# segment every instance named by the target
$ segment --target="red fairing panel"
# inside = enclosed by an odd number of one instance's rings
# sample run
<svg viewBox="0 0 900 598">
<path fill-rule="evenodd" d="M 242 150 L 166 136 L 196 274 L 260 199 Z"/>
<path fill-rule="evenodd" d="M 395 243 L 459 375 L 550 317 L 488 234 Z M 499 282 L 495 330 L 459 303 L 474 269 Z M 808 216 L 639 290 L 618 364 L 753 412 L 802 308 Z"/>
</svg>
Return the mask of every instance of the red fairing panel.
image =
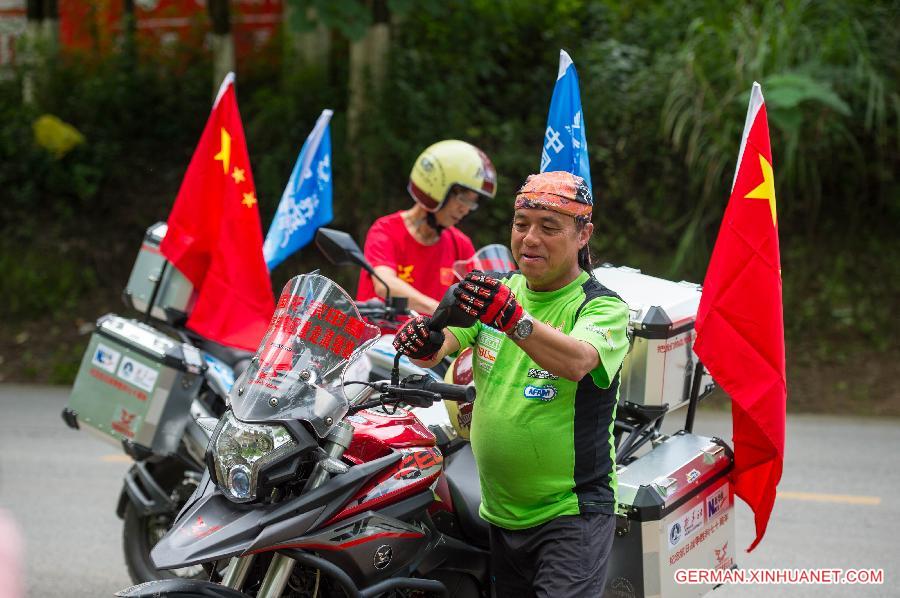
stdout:
<svg viewBox="0 0 900 598">
<path fill-rule="evenodd" d="M 434 435 L 410 412 L 399 407 L 394 415 L 389 415 L 381 411 L 367 410 L 344 418 L 354 426 L 353 442 L 344 454 L 345 458 L 355 464 L 368 462 L 388 454 L 392 450 L 419 447 L 433 447 L 437 444 Z"/>
<path fill-rule="evenodd" d="M 395 503 L 423 491 L 435 483 L 443 470 L 443 456 L 436 447 L 401 450 L 402 460 L 394 467 L 387 469 L 364 486 L 357 495 L 352 498 L 342 510 L 325 524 L 328 525 L 364 511 L 377 509 L 386 504 Z"/>
</svg>

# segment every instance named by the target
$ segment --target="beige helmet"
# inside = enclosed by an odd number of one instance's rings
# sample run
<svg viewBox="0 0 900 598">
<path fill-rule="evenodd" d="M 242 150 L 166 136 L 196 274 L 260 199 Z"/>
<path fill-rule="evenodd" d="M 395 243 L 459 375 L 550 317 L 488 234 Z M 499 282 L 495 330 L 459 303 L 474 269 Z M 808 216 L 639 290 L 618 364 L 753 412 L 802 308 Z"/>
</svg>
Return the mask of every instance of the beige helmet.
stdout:
<svg viewBox="0 0 900 598">
<path fill-rule="evenodd" d="M 496 170 L 487 155 L 478 148 L 466 142 L 458 140 L 444 140 L 430 146 L 422 152 L 416 160 L 409 177 L 408 191 L 416 201 L 429 212 L 435 212 L 439 210 L 451 189 L 455 184 L 492 199 L 496 193 Z"/>
</svg>

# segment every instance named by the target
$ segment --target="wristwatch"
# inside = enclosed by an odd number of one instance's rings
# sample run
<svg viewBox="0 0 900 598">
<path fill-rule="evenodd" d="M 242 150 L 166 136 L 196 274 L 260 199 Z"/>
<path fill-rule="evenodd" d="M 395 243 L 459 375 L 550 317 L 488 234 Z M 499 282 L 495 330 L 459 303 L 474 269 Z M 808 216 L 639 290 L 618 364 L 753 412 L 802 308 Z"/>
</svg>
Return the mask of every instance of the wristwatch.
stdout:
<svg viewBox="0 0 900 598">
<path fill-rule="evenodd" d="M 534 326 L 534 319 L 525 311 L 519 320 L 507 334 L 509 338 L 515 341 L 521 341 L 526 339 L 532 334 Z"/>
</svg>

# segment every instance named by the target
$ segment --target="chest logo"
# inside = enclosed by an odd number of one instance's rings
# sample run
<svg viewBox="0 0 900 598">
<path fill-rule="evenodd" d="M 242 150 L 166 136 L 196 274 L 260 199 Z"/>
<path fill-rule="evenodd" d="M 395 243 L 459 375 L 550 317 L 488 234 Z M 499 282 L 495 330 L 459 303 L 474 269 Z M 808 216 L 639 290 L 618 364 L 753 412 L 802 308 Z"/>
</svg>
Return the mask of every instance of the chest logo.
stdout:
<svg viewBox="0 0 900 598">
<path fill-rule="evenodd" d="M 413 283 L 414 279 L 412 273 L 414 265 L 404 266 L 398 264 L 397 269 L 397 276 L 403 281 L 409 283 Z"/>
<path fill-rule="evenodd" d="M 535 379 L 544 379 L 557 380 L 558 376 L 554 375 L 547 371 L 535 368 L 533 368 L 528 370 L 528 377 Z"/>
<path fill-rule="evenodd" d="M 524 390 L 524 398 L 531 400 L 538 400 L 546 402 L 552 401 L 557 396 L 557 390 L 555 386 L 551 385 L 538 386 L 534 385 L 527 385 Z"/>
<path fill-rule="evenodd" d="M 451 268 L 442 267 L 439 272 L 440 280 L 440 285 L 450 287 L 455 281 L 455 277 L 454 270 Z"/>
</svg>

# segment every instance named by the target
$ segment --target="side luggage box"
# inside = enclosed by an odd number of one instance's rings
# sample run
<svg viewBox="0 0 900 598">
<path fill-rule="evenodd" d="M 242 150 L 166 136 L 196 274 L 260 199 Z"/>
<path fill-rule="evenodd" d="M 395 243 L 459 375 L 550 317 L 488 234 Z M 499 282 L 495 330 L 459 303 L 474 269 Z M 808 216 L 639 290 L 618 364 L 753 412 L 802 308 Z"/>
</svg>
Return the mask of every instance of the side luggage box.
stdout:
<svg viewBox="0 0 900 598">
<path fill-rule="evenodd" d="M 156 454 L 170 454 L 176 451 L 190 414 L 190 406 L 200 387 L 206 366 L 197 348 L 176 341 L 147 325 L 108 313 L 99 319 L 84 356 L 67 405 L 63 412 L 63 419 L 73 428 L 83 427 L 104 440 L 120 446 L 124 439 Z"/>
<path fill-rule="evenodd" d="M 712 585 L 679 585 L 675 580 L 676 570 L 695 568 L 710 569 L 735 567 L 734 493 L 728 474 L 733 466 L 733 452 L 722 440 L 682 432 L 673 436 L 648 453 L 618 470 L 619 514 L 604 598 L 648 598 L 653 597 L 680 598 L 700 596 L 713 589 Z"/>
<path fill-rule="evenodd" d="M 160 246 L 167 232 L 167 223 L 159 222 L 148 228 L 128 281 L 123 297 L 125 304 L 134 309 L 155 319 L 172 324 L 179 324 L 185 321 L 193 309 L 197 295 L 191 282 L 162 255 Z"/>
<path fill-rule="evenodd" d="M 692 350 L 696 336 L 694 325 L 701 296 L 701 286 L 685 281 L 675 282 L 643 274 L 637 269 L 604 264 L 593 271 L 600 283 L 619 294 L 629 307 L 629 335 L 631 346 L 622 366 L 620 392 L 620 402 L 651 406 L 666 406 L 672 411 L 687 405 L 698 359 Z M 699 389 L 701 398 L 713 390 L 714 383 L 710 375 L 704 370 Z"/>
</svg>

